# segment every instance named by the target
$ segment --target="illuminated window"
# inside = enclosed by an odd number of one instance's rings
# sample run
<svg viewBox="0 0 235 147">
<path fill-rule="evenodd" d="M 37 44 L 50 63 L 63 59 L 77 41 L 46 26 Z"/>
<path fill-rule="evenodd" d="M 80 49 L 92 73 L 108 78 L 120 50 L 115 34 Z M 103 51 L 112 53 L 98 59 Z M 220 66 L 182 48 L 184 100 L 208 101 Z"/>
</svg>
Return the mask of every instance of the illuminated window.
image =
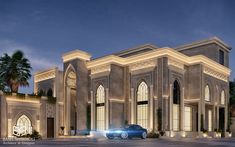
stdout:
<svg viewBox="0 0 235 147">
<path fill-rule="evenodd" d="M 180 104 L 180 88 L 179 84 L 177 80 L 175 80 L 173 86 L 173 131 L 179 131 L 179 126 L 180 126 L 179 124 L 180 112 L 179 108 Z"/>
<path fill-rule="evenodd" d="M 206 101 L 210 101 L 210 90 L 208 85 L 206 85 L 205 90 L 205 99 Z"/>
<path fill-rule="evenodd" d="M 97 89 L 96 98 L 96 129 L 99 130 L 105 130 L 105 105 L 104 107 L 105 101 L 105 93 L 104 88 L 101 84 Z"/>
<path fill-rule="evenodd" d="M 212 110 L 208 110 L 208 131 L 212 131 Z"/>
<path fill-rule="evenodd" d="M 225 103 L 225 94 L 224 89 L 221 93 L 221 99 L 220 97 L 221 101 L 220 99 L 222 105 L 226 104 Z"/>
<path fill-rule="evenodd" d="M 187 131 L 192 131 L 192 108 L 190 107 L 185 106 L 184 109 L 184 120 L 185 118 L 184 125 L 184 130 Z"/>
<path fill-rule="evenodd" d="M 17 136 L 29 134 L 32 134 L 32 128 L 30 119 L 25 115 L 22 115 L 22 116 L 18 118 L 16 126 L 13 127 L 13 134 L 17 135 Z"/>
<path fill-rule="evenodd" d="M 143 127 L 144 128 L 148 128 L 148 88 L 146 83 L 145 82 L 141 82 L 139 86 L 138 85 L 137 98 L 137 124 Z"/>
</svg>

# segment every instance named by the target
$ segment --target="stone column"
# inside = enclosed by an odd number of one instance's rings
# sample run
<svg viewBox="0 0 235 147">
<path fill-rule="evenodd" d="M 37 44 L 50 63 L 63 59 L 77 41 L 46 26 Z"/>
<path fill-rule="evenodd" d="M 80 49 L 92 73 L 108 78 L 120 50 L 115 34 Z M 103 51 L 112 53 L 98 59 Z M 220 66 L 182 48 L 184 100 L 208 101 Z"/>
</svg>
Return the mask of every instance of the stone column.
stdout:
<svg viewBox="0 0 235 147">
<path fill-rule="evenodd" d="M 67 101 L 65 107 L 66 105 L 65 110 L 66 113 L 65 114 L 65 130 L 64 134 L 67 135 L 69 134 L 70 128 L 70 89 L 67 85 L 66 90 L 66 94 L 65 101 Z"/>
<path fill-rule="evenodd" d="M 131 88 L 131 124 L 135 124 L 135 107 L 134 94 L 134 88 Z"/>
<path fill-rule="evenodd" d="M 214 103 L 213 108 L 213 130 L 212 130 L 213 132 L 216 127 L 217 129 L 216 125 L 217 127 L 216 120 L 216 107 Z"/>
<path fill-rule="evenodd" d="M 205 100 L 203 96 L 203 99 L 201 101 L 201 114 L 203 114 L 203 119 L 202 117 L 203 121 L 203 128 L 207 130 L 209 129 L 205 126 L 209 126 L 207 125 L 206 124 L 206 109 Z M 201 117 L 201 116 L 200 115 L 200 117 Z"/>
<path fill-rule="evenodd" d="M 202 132 L 201 131 L 201 104 L 199 99 L 198 106 L 198 133 Z"/>
<path fill-rule="evenodd" d="M 185 123 L 184 116 L 184 88 L 182 88 L 182 92 L 181 103 L 180 101 L 181 105 L 180 103 L 181 117 L 181 131 L 184 131 L 184 121 Z"/>
<path fill-rule="evenodd" d="M 93 91 L 90 92 L 91 98 L 91 130 L 94 130 L 95 128 L 95 108 L 94 110 L 95 106 L 95 103 L 93 93 Z"/>
<path fill-rule="evenodd" d="M 10 118 L 8 118 L 8 137 L 12 137 L 13 136 L 12 129 L 13 129 L 12 126 L 12 119 Z"/>
<path fill-rule="evenodd" d="M 173 98 L 172 95 L 173 97 L 173 93 L 172 84 L 170 84 L 170 89 L 169 104 L 169 129 L 170 133 L 172 130 L 173 124 L 172 120 L 173 122 L 173 117 L 172 113 L 173 109 L 172 106 L 173 108 L 173 100 L 172 102 Z M 164 123 L 163 121 L 162 124 Z"/>
<path fill-rule="evenodd" d="M 105 118 L 106 122 L 106 127 L 105 127 L 108 131 L 109 127 L 109 90 L 107 87 L 105 93 L 106 91 L 106 101 L 105 106 L 106 104 L 105 108 L 106 112 L 105 111 L 106 116 L 106 120 Z M 111 111 L 112 111 L 112 110 L 111 109 Z"/>
<path fill-rule="evenodd" d="M 149 125 L 149 130 L 152 131 L 153 129 L 153 120 L 154 122 L 153 116 L 154 118 L 153 113 L 153 104 L 154 106 L 153 101 L 153 85 L 150 85 L 150 99 L 149 100 L 150 110 L 149 117 L 150 115 L 149 122 L 150 120 Z"/>
<path fill-rule="evenodd" d="M 229 101 L 228 103 L 227 99 L 225 99 L 225 111 L 224 109 L 225 117 L 224 125 L 225 133 L 228 127 L 228 124 L 227 126 L 228 123 L 227 124 L 228 119 L 228 107 Z"/>
<path fill-rule="evenodd" d="M 219 128 L 219 107 L 218 104 L 216 108 L 217 112 L 216 111 L 217 115 L 217 121 L 216 119 L 217 124 L 217 128 Z"/>
</svg>

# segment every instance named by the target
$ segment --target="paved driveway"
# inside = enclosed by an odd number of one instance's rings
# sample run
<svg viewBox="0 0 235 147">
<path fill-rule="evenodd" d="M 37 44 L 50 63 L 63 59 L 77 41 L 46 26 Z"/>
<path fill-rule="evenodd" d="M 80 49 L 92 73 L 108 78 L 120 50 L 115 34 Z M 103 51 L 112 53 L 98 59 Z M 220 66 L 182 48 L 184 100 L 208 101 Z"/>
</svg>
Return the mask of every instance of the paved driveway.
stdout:
<svg viewBox="0 0 235 147">
<path fill-rule="evenodd" d="M 169 138 L 151 139 L 141 140 L 143 139 L 122 140 L 119 139 L 109 140 L 103 138 L 99 139 L 85 138 L 79 138 L 75 139 L 58 139 L 44 140 L 36 141 L 35 144 L 30 145 L 26 145 L 28 146 L 39 147 L 39 146 L 46 147 L 44 146 L 63 147 L 76 147 L 74 146 L 81 147 L 174 147 L 172 146 L 181 147 L 210 147 L 208 146 L 217 147 L 235 147 L 235 138 L 229 139 L 190 139 L 186 138 L 182 139 Z M 17 145 L 19 144 L 11 145 L 1 144 L 0 146 L 3 146 L 2 145 L 11 147 L 12 146 L 27 146 L 25 145 Z"/>
</svg>

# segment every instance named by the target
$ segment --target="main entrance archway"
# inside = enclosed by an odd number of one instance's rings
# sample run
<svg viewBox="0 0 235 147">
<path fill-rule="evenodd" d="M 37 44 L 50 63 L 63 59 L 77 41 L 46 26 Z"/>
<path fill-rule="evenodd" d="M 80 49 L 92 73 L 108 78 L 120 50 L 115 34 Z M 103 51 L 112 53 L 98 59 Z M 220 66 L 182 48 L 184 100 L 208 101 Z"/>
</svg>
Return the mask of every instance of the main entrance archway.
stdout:
<svg viewBox="0 0 235 147">
<path fill-rule="evenodd" d="M 67 133 L 70 135 L 74 135 L 76 134 L 77 126 L 77 85 L 77 80 L 75 70 L 71 67 L 70 66 L 66 73 L 65 84 L 65 120 L 65 129 L 67 135 Z"/>
</svg>

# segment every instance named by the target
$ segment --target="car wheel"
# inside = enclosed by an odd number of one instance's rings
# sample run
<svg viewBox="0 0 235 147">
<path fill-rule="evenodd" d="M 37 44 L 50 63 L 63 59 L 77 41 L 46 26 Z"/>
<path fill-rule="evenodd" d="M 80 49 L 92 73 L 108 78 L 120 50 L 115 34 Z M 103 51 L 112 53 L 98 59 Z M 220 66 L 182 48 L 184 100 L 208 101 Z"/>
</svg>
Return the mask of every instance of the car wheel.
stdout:
<svg viewBox="0 0 235 147">
<path fill-rule="evenodd" d="M 127 139 L 128 137 L 128 136 L 127 132 L 122 132 L 121 135 L 122 140 L 123 139 Z"/>
<path fill-rule="evenodd" d="M 143 132 L 141 137 L 142 139 L 146 139 L 147 135 L 147 133 L 145 132 Z"/>
<path fill-rule="evenodd" d="M 109 136 L 106 137 L 111 140 L 112 139 L 115 137 Z"/>
</svg>

